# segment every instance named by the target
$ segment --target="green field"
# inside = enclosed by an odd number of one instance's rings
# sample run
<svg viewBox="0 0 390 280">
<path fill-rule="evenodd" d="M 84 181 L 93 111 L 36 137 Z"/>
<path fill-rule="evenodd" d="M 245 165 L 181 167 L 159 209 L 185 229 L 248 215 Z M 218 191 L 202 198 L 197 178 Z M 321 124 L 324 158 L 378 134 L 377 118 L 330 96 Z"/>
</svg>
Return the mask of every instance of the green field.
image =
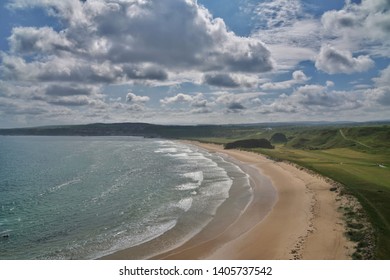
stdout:
<svg viewBox="0 0 390 280">
<path fill-rule="evenodd" d="M 293 162 L 343 184 L 348 192 L 355 196 L 361 203 L 373 227 L 375 239 L 374 259 L 390 259 L 390 126 L 378 126 L 377 127 L 307 128 L 288 127 L 254 132 L 250 135 L 246 135 L 241 138 L 264 138 L 269 139 L 276 132 L 284 133 L 289 140 L 285 143 L 276 145 L 276 149 L 251 149 L 255 151 L 276 158 Z M 238 139 L 239 135 L 229 138 L 202 138 L 198 140 L 223 144 Z M 357 252 L 354 257 L 361 258 Z M 361 240 L 359 244 L 363 244 L 365 240 Z"/>
</svg>

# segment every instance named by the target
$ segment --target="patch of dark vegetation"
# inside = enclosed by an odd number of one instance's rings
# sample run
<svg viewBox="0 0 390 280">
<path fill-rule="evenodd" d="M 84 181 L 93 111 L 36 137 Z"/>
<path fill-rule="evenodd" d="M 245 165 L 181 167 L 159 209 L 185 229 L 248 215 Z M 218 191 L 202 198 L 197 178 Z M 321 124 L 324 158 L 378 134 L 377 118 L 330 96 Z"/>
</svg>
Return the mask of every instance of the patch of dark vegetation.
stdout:
<svg viewBox="0 0 390 280">
<path fill-rule="evenodd" d="M 363 260 L 363 256 L 359 253 L 358 252 L 354 252 L 352 255 L 352 259 L 355 260 Z"/>
<path fill-rule="evenodd" d="M 349 222 L 347 225 L 348 227 L 354 229 L 358 230 L 364 228 L 364 225 L 360 223 Z"/>
<path fill-rule="evenodd" d="M 224 148 L 227 149 L 246 148 L 257 148 L 274 149 L 274 146 L 266 139 L 248 139 L 246 140 L 240 140 L 228 143 L 225 144 Z"/>
<path fill-rule="evenodd" d="M 364 239 L 364 233 L 361 231 L 349 230 L 347 233 L 348 238 L 352 241 L 354 242 L 358 242 Z"/>
<path fill-rule="evenodd" d="M 366 248 L 370 245 L 369 242 L 363 240 L 361 241 L 357 244 L 357 248 L 362 249 L 362 248 Z"/>
<path fill-rule="evenodd" d="M 288 142 L 288 140 L 285 134 L 281 133 L 275 133 L 275 135 L 274 133 L 270 139 L 270 142 L 273 143 L 284 143 Z"/>
</svg>

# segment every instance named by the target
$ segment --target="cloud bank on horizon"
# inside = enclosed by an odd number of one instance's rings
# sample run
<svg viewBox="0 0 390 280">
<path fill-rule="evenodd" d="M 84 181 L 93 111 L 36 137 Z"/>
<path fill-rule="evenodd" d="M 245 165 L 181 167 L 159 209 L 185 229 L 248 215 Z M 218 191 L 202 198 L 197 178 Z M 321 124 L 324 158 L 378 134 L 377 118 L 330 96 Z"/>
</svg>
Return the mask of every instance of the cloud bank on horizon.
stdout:
<svg viewBox="0 0 390 280">
<path fill-rule="evenodd" d="M 62 0 L 9 0 L 0 7 L 0 15 L 6 23 L 0 26 L 0 127 L 74 123 L 138 121 L 157 123 L 186 124 L 211 123 L 240 123 L 302 120 L 361 120 L 390 119 L 390 4 L 389 0 L 333 1 L 277 0 L 271 1 L 237 0 L 222 4 L 211 0 Z"/>
</svg>

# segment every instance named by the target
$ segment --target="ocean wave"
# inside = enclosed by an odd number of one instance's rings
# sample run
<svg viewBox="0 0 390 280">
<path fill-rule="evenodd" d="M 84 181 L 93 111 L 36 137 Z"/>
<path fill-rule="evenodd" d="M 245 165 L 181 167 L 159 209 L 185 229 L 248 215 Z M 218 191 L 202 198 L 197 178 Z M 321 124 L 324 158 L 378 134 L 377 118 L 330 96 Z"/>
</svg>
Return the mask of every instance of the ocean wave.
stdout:
<svg viewBox="0 0 390 280">
<path fill-rule="evenodd" d="M 73 179 L 71 180 L 66 182 L 53 187 L 49 189 L 49 192 L 54 192 L 59 190 L 63 188 L 64 187 L 65 187 L 81 182 L 81 180 L 79 179 Z"/>
<path fill-rule="evenodd" d="M 86 255 L 86 259 L 96 259 L 124 249 L 134 247 L 157 238 L 177 225 L 177 220 L 175 219 L 168 220 L 154 221 L 154 223 L 144 224 L 141 229 L 137 228 L 136 230 L 129 228 L 117 228 L 117 231 L 102 234 L 85 241 L 81 241 L 68 246 L 63 250 L 63 259 L 68 259 L 67 254 L 79 250 L 90 253 Z M 56 256 L 58 259 L 58 252 L 56 252 Z"/>
<path fill-rule="evenodd" d="M 0 232 L 0 237 L 7 234 L 11 233 L 13 230 L 9 229 L 7 229 L 5 230 Z"/>
<path fill-rule="evenodd" d="M 120 239 L 112 249 L 112 251 L 116 251 L 120 249 L 132 247 L 145 243 L 154 239 L 162 235 L 166 232 L 175 227 L 177 223 L 177 219 L 169 219 L 171 220 L 156 221 L 152 224 L 144 225 L 143 230 L 135 234 L 127 235 L 132 231 L 126 231 L 126 236 Z"/>
<path fill-rule="evenodd" d="M 77 178 L 75 179 L 73 179 L 61 184 L 55 186 L 48 189 L 47 191 L 48 193 L 52 193 L 57 191 L 65 187 L 76 184 L 77 183 L 81 182 L 81 179 Z M 45 194 L 43 193 L 41 194 L 39 195 L 41 196 Z"/>
<path fill-rule="evenodd" d="M 206 185 L 208 186 L 202 189 L 202 194 L 206 196 L 210 196 L 217 197 L 221 199 L 225 199 L 229 198 L 229 190 L 233 183 L 233 180 L 229 178 L 226 178 L 219 181 L 215 181 Z"/>
<path fill-rule="evenodd" d="M 180 152 L 191 153 L 191 155 L 195 154 L 191 149 L 187 148 L 182 148 L 181 147 Z"/>
<path fill-rule="evenodd" d="M 190 196 L 189 198 L 185 198 L 180 200 L 175 206 L 176 206 L 181 209 L 185 211 L 186 212 L 191 208 L 193 200 Z"/>
<path fill-rule="evenodd" d="M 154 151 L 156 153 L 176 153 L 178 151 L 177 148 L 171 147 L 167 148 L 160 148 Z"/>
<path fill-rule="evenodd" d="M 182 184 L 175 187 L 176 190 L 180 190 L 182 191 L 189 190 L 193 190 L 199 188 L 200 185 L 197 183 L 185 183 L 187 184 Z"/>
<path fill-rule="evenodd" d="M 154 142 L 156 142 L 156 143 L 162 146 L 170 145 L 168 146 L 170 146 L 174 144 L 174 143 L 173 141 L 165 140 L 159 140 Z"/>
<path fill-rule="evenodd" d="M 190 159 L 189 155 L 187 154 L 189 153 L 179 153 L 175 154 L 171 153 L 166 154 L 171 157 L 178 158 L 186 159 Z"/>
</svg>

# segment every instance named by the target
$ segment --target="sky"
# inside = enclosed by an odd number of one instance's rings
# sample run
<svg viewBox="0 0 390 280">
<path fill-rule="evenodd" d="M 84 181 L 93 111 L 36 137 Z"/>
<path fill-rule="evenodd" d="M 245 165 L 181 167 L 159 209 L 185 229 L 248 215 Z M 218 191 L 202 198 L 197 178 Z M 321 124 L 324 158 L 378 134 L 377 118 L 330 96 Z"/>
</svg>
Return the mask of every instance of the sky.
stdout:
<svg viewBox="0 0 390 280">
<path fill-rule="evenodd" d="M 8 0 L 0 3 L 0 128 L 69 124 L 128 122 L 143 122 L 159 124 L 221 124 L 302 121 L 357 121 L 390 120 L 390 0 L 341 1 L 277 0 L 163 0 Z"/>
</svg>

